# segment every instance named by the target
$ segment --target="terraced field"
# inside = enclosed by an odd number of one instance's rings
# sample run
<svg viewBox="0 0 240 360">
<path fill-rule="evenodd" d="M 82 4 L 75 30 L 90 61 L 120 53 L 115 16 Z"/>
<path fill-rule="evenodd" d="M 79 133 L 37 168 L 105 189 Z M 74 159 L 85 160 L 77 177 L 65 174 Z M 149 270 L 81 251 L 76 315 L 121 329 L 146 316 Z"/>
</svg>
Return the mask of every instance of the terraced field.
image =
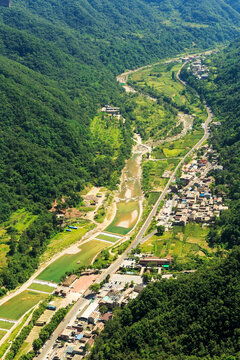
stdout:
<svg viewBox="0 0 240 360">
<path fill-rule="evenodd" d="M 39 280 L 50 281 L 56 283 L 60 282 L 62 276 L 68 271 L 72 271 L 77 268 L 81 265 L 89 265 L 96 254 L 108 246 L 106 242 L 95 240 L 90 240 L 79 247 L 79 252 L 72 254 L 67 254 L 62 256 L 47 267 L 38 277 Z"/>
<path fill-rule="evenodd" d="M 11 329 L 11 328 L 14 324 L 15 323 L 11 322 L 0 320 L 0 327 L 1 329 L 5 329 L 7 330 Z"/>
<path fill-rule="evenodd" d="M 189 133 L 180 139 L 176 141 L 172 142 L 169 142 L 156 147 L 153 151 L 152 153 L 152 157 L 156 159 L 176 157 L 182 157 L 187 154 L 188 151 L 202 138 L 203 134 L 203 129 L 199 130 L 196 130 L 190 133 Z"/>
<path fill-rule="evenodd" d="M 202 226 L 197 224 L 187 224 L 186 227 L 181 227 L 175 226 L 172 231 L 165 232 L 163 236 L 154 236 L 147 241 L 141 245 L 142 252 L 147 253 L 151 253 L 158 257 L 172 256 L 176 258 L 178 262 L 183 263 L 187 262 L 191 259 L 192 255 L 197 255 L 203 257 L 205 256 L 205 251 L 212 253 L 213 251 L 208 245 L 206 241 L 206 237 L 208 233 L 208 228 Z"/>
<path fill-rule="evenodd" d="M 114 243 L 120 240 L 123 237 L 109 233 L 103 232 L 104 233 L 100 233 L 97 237 L 97 239 L 108 241 Z"/>
<path fill-rule="evenodd" d="M 44 299 L 48 296 L 47 294 L 39 293 L 35 292 L 31 290 L 25 290 L 19 294 L 9 300 L 2 305 L 0 307 L 0 318 L 3 318 L 11 320 L 16 320 L 20 319 L 22 315 L 26 313 L 26 312 L 40 301 Z"/>
<path fill-rule="evenodd" d="M 126 203 L 125 201 L 118 203 L 116 216 L 115 217 L 113 221 L 106 229 L 106 231 L 111 232 L 116 234 L 125 235 L 131 231 L 135 225 L 138 219 L 139 215 L 139 203 L 136 201 L 130 201 Z"/>
<path fill-rule="evenodd" d="M 53 292 L 55 288 L 53 286 L 49 286 L 44 284 L 36 283 L 32 283 L 29 287 L 29 289 L 34 290 L 41 291 L 49 293 L 52 293 Z"/>
</svg>

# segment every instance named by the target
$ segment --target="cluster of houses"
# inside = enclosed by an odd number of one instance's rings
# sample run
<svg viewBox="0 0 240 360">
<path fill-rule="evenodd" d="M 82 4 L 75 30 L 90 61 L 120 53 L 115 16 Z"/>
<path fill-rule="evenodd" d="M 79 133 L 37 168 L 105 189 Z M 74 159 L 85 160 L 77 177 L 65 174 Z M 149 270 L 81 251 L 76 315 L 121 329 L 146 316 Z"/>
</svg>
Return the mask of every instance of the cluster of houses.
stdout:
<svg viewBox="0 0 240 360">
<path fill-rule="evenodd" d="M 133 269 L 143 270 L 150 267 L 167 268 L 171 265 L 173 259 L 171 257 L 165 258 L 161 258 L 139 254 L 139 259 L 133 258 L 124 259 L 118 273 L 112 275 L 110 282 L 105 283 L 97 294 L 92 294 L 88 295 L 78 313 L 58 336 L 58 338 L 54 345 L 51 360 L 60 360 L 64 359 L 83 360 L 88 354 L 89 350 L 94 344 L 97 337 L 104 328 L 105 324 L 113 317 L 113 312 L 115 308 L 122 308 L 127 305 L 129 301 L 136 298 L 146 285 L 143 283 L 143 279 L 141 275 L 136 275 L 133 271 Z M 76 275 L 71 275 L 63 284 L 56 289 L 55 293 L 61 296 L 65 296 L 67 286 L 70 290 L 76 278 Z M 125 272 L 122 274 L 120 269 L 125 269 Z M 65 288 L 65 292 L 63 294 L 63 288 Z"/>
<path fill-rule="evenodd" d="M 112 318 L 113 314 L 113 309 L 117 307 L 124 307 L 130 299 L 134 299 L 144 287 L 138 284 L 137 285 L 127 286 L 125 281 L 111 281 L 103 286 L 100 291 L 91 301 L 87 300 L 87 305 L 81 309 L 75 319 L 73 319 L 59 335 L 57 341 L 54 346 L 54 352 L 51 358 L 54 360 L 66 359 L 81 360 L 87 355 L 89 350 L 93 345 L 97 337 L 104 328 L 106 322 Z M 104 313 L 101 311 L 101 307 L 105 309 Z"/>
<path fill-rule="evenodd" d="M 104 113 L 107 113 L 107 115 L 112 117 L 112 116 L 118 119 L 119 121 L 121 118 L 124 124 L 126 120 L 122 116 L 120 112 L 120 107 L 115 107 L 110 105 L 106 105 L 100 110 Z"/>
<path fill-rule="evenodd" d="M 195 56 L 194 55 L 191 55 L 181 58 L 182 63 L 185 63 L 191 60 L 194 60 L 195 58 Z"/>
<path fill-rule="evenodd" d="M 228 208 L 223 202 L 223 198 L 213 195 L 211 191 L 211 185 L 214 181 L 213 177 L 208 175 L 209 171 L 213 169 L 217 171 L 223 169 L 217 163 L 217 155 L 210 148 L 201 159 L 194 159 L 188 164 L 183 167 L 182 171 L 183 171 L 179 181 L 174 184 L 171 188 L 171 191 L 175 193 L 173 207 L 174 211 L 173 212 L 172 224 L 175 225 L 185 226 L 189 222 L 193 222 L 202 223 L 206 225 L 212 223 L 216 217 L 220 217 L 220 213 Z M 208 160 L 211 154 L 211 162 Z"/>
<path fill-rule="evenodd" d="M 194 62 L 190 63 L 192 64 L 188 67 L 188 70 L 192 70 L 193 75 L 203 80 L 208 78 L 209 74 L 209 70 L 208 68 L 203 62 L 205 59 L 205 57 L 199 58 L 201 57 L 197 57 Z"/>
<path fill-rule="evenodd" d="M 116 115 L 120 114 L 120 107 L 114 107 L 110 105 L 106 105 L 102 108 L 102 112 L 105 112 L 111 115 Z"/>
</svg>

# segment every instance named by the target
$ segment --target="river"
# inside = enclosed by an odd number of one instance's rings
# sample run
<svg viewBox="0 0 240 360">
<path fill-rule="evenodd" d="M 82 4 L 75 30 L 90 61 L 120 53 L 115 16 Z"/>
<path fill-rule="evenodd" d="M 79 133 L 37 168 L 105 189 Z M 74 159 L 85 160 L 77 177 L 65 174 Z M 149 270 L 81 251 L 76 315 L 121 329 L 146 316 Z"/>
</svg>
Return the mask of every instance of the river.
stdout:
<svg viewBox="0 0 240 360">
<path fill-rule="evenodd" d="M 133 229 L 141 215 L 142 209 L 142 203 L 144 196 L 141 187 L 141 167 L 142 157 L 149 149 L 141 144 L 141 139 L 139 135 L 135 135 L 136 144 L 133 149 L 131 158 L 127 160 L 124 168 L 122 174 L 118 192 L 116 195 L 115 200 L 117 204 L 117 208 L 115 217 L 111 224 L 104 230 L 106 231 L 122 235 L 125 235 Z"/>
</svg>

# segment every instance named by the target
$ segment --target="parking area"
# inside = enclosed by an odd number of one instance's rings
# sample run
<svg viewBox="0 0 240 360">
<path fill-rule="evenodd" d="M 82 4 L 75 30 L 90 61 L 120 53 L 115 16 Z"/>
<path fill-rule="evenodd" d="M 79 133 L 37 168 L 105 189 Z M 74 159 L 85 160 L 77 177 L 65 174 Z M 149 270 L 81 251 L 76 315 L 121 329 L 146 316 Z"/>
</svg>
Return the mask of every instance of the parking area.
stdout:
<svg viewBox="0 0 240 360">
<path fill-rule="evenodd" d="M 111 278 L 111 282 L 118 283 L 122 285 L 125 285 L 127 283 L 131 283 L 133 280 L 134 284 L 142 284 L 142 277 L 137 275 L 132 275 L 118 274 L 114 274 Z"/>
</svg>

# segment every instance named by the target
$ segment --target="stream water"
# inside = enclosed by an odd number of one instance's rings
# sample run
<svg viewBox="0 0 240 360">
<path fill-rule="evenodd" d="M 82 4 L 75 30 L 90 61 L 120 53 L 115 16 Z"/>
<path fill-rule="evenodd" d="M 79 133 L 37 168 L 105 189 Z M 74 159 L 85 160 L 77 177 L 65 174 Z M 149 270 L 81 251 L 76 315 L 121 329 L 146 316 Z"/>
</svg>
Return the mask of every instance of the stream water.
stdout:
<svg viewBox="0 0 240 360">
<path fill-rule="evenodd" d="M 141 188 L 141 165 L 142 155 L 148 150 L 139 144 L 134 147 L 132 155 L 130 159 L 126 161 L 126 164 L 123 170 L 118 194 L 116 198 L 117 206 L 116 216 L 111 224 L 107 227 L 106 231 L 123 235 L 127 234 L 136 224 L 138 220 L 140 214 L 141 208 L 141 202 L 143 198 L 143 194 Z"/>
</svg>

